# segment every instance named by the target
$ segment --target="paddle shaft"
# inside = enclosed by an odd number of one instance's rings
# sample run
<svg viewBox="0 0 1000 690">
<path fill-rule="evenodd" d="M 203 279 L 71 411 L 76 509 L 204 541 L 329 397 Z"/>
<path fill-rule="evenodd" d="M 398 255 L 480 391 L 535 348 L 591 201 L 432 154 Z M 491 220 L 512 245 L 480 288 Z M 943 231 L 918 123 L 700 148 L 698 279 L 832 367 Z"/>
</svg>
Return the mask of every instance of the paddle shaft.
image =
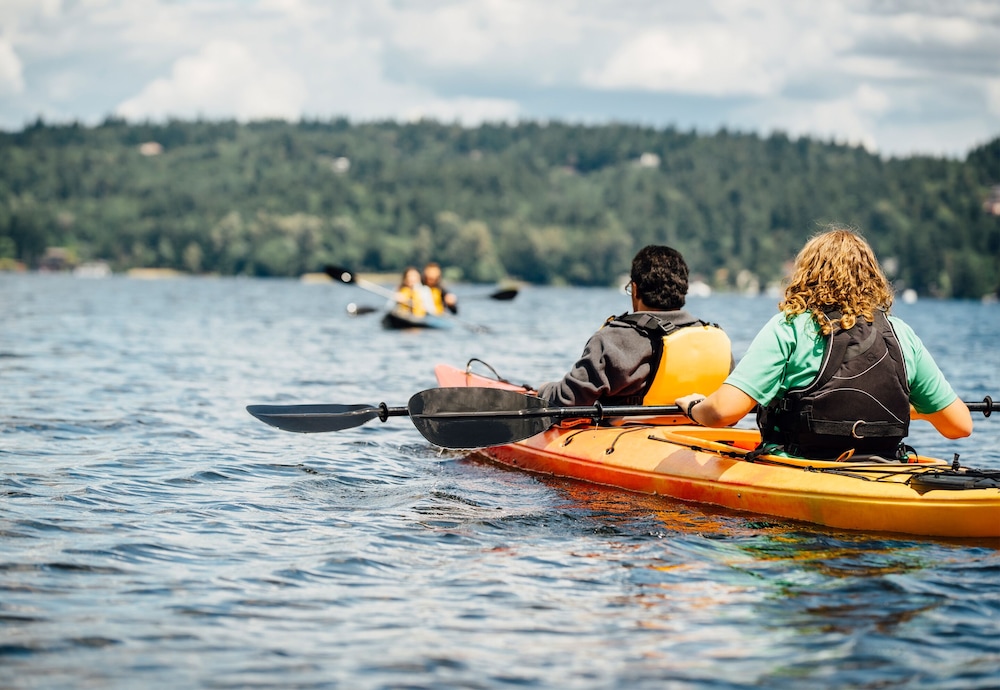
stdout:
<svg viewBox="0 0 1000 690">
<path fill-rule="evenodd" d="M 970 411 L 971 412 L 982 412 L 985 417 L 990 417 L 992 412 L 996 411 L 1000 412 L 1000 402 L 995 402 L 991 396 L 985 396 L 983 400 L 978 402 L 963 401 Z"/>
<path fill-rule="evenodd" d="M 388 411 L 384 418 L 380 413 L 380 420 L 385 421 L 388 416 L 407 416 L 434 419 L 515 419 L 548 417 L 559 420 L 574 419 L 588 419 L 599 421 L 607 418 L 633 416 L 687 416 L 678 405 L 663 405 L 657 406 L 635 405 L 606 406 L 596 402 L 593 406 L 557 407 L 546 407 L 526 409 L 465 411 L 441 411 L 430 413 L 411 413 L 407 407 L 386 407 L 383 402 L 378 409 Z M 1000 410 L 1000 404 L 989 399 L 981 402 L 964 402 L 972 412 L 981 412 L 988 418 L 993 410 Z"/>
<path fill-rule="evenodd" d="M 368 291 L 386 298 L 390 300 L 400 302 L 399 297 L 396 292 L 386 288 L 376 283 L 367 280 L 358 276 L 352 272 L 337 266 L 328 266 L 324 269 L 330 277 L 346 284 L 353 284 Z"/>
<path fill-rule="evenodd" d="M 592 407 L 547 407 L 512 410 L 483 410 L 475 412 L 466 411 L 422 413 L 410 413 L 411 417 L 448 420 L 449 419 L 517 419 L 546 417 L 559 420 L 572 419 L 584 419 L 601 420 L 612 417 L 635 416 L 675 416 L 685 414 L 677 405 L 653 406 L 606 406 L 597 403 Z M 406 408 L 387 408 L 391 409 L 408 409 Z"/>
<path fill-rule="evenodd" d="M 390 417 L 407 417 L 448 420 L 485 419 L 493 420 L 502 419 L 517 419 L 547 417 L 558 419 L 584 419 L 601 420 L 611 417 L 634 416 L 672 416 L 683 415 L 683 411 L 676 405 L 658 406 L 603 406 L 598 403 L 589 407 L 546 407 L 525 409 L 492 410 L 413 413 L 408 407 L 398 406 L 391 407 L 383 402 L 374 408 L 380 421 L 385 422 Z M 287 406 L 291 409 L 296 406 Z"/>
</svg>

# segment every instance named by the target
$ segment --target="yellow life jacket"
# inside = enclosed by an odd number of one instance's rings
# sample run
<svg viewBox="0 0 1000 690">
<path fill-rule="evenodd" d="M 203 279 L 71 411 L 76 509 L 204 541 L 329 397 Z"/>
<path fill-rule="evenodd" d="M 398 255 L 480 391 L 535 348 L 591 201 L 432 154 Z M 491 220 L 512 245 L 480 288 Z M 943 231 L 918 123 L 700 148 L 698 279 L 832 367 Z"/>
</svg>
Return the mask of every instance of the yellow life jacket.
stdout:
<svg viewBox="0 0 1000 690">
<path fill-rule="evenodd" d="M 721 386 L 730 373 L 732 365 L 731 342 L 726 333 L 719 327 L 712 325 L 693 325 L 678 328 L 662 337 L 662 350 L 656 372 L 642 399 L 642 405 L 671 405 L 679 397 L 693 393 L 709 394 Z"/>
<path fill-rule="evenodd" d="M 614 317 L 615 321 L 629 325 L 645 333 L 651 340 L 653 347 L 654 372 L 643 391 L 637 395 L 614 401 L 619 404 L 672 405 L 677 398 L 693 393 L 709 394 L 717 389 L 729 375 L 733 364 L 730 339 L 719 326 L 700 321 L 689 325 L 677 326 L 647 313 L 637 313 Z"/>
<path fill-rule="evenodd" d="M 444 295 L 443 290 L 439 287 L 434 286 L 429 288 L 433 297 L 433 313 L 437 315 L 443 314 L 445 310 Z"/>
<path fill-rule="evenodd" d="M 398 291 L 398 301 L 396 308 L 405 313 L 409 313 L 417 317 L 422 317 L 428 314 L 428 305 L 425 305 L 421 289 L 415 289 L 409 286 L 401 286 Z"/>
</svg>

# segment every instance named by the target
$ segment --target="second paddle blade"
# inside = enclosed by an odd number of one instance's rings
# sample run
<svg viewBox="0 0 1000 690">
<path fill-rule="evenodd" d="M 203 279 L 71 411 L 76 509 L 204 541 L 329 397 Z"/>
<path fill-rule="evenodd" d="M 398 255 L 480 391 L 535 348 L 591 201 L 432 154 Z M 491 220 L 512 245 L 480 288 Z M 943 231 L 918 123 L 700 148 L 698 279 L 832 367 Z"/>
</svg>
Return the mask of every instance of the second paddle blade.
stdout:
<svg viewBox="0 0 1000 690">
<path fill-rule="evenodd" d="M 324 272 L 330 277 L 343 283 L 348 284 L 355 282 L 355 277 L 353 273 L 347 269 L 336 265 L 326 265 L 324 268 Z"/>
<path fill-rule="evenodd" d="M 500 301 L 510 301 L 517 297 L 518 293 L 518 288 L 508 288 L 506 289 L 501 289 L 489 295 L 489 298 Z"/>
<path fill-rule="evenodd" d="M 469 387 L 465 388 L 438 388 L 421 391 L 410 398 L 408 405 L 411 420 L 419 432 L 428 440 L 438 446 L 455 449 L 473 449 L 505 444 L 528 438 L 552 426 L 554 419 L 536 411 L 545 408 L 548 403 L 540 398 L 502 389 Z"/>
<path fill-rule="evenodd" d="M 339 431 L 360 426 L 379 416 L 378 408 L 366 405 L 316 404 L 302 405 L 247 405 L 247 411 L 256 418 L 270 425 L 286 431 L 309 433 Z"/>
</svg>

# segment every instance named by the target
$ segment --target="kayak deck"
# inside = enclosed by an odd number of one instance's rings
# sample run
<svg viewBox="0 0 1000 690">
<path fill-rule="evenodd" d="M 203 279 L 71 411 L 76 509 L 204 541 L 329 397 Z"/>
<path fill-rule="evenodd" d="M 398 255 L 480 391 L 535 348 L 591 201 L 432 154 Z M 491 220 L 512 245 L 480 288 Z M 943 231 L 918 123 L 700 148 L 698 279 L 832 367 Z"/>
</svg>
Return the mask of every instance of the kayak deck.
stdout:
<svg viewBox="0 0 1000 690">
<path fill-rule="evenodd" d="M 922 475 L 949 471 L 949 462 L 919 456 L 906 463 L 841 462 L 747 454 L 760 443 L 758 430 L 677 425 L 677 419 L 639 421 L 634 418 L 609 427 L 583 422 L 555 426 L 525 441 L 479 450 L 476 454 L 489 460 L 528 471 L 567 477 L 628 490 L 839 528 L 952 537 L 1000 537 L 1000 488 L 947 489 L 924 486 L 919 480 Z M 499 382 L 441 364 L 435 371 L 441 386 L 495 386 Z M 501 387 L 519 388 L 505 383 Z"/>
</svg>

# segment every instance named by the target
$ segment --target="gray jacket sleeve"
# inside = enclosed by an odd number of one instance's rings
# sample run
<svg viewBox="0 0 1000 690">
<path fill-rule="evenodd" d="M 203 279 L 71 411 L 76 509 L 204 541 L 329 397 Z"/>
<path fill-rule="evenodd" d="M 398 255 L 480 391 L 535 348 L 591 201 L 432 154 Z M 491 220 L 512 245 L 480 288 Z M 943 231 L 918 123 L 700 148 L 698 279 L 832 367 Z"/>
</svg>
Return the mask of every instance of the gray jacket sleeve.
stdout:
<svg viewBox="0 0 1000 690">
<path fill-rule="evenodd" d="M 538 390 L 539 396 L 559 406 L 587 406 L 606 396 L 632 395 L 640 392 L 651 373 L 652 346 L 648 338 L 633 328 L 611 323 L 593 335 L 587 343 L 581 356 L 566 375 L 559 381 L 542 384 Z"/>
</svg>

